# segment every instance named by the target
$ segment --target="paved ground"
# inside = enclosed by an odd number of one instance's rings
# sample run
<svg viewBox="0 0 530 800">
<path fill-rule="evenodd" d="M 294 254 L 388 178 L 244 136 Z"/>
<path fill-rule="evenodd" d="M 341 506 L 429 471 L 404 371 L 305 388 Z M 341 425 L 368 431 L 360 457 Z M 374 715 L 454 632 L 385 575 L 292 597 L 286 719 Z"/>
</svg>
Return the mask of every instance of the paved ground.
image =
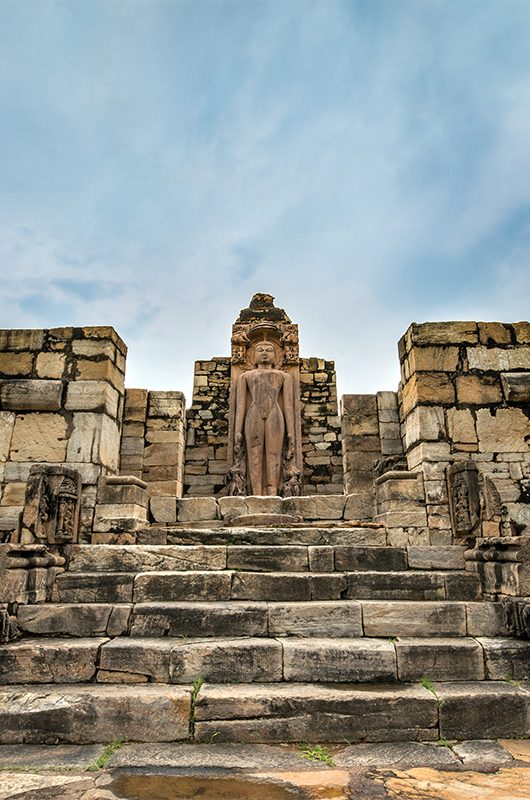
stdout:
<svg viewBox="0 0 530 800">
<path fill-rule="evenodd" d="M 349 800 L 470 800 L 530 800 L 530 740 L 482 740 L 433 744 L 396 743 L 325 747 L 316 745 L 122 745 L 62 746 L 16 745 L 0 746 L 0 800 L 195 800 Z"/>
</svg>

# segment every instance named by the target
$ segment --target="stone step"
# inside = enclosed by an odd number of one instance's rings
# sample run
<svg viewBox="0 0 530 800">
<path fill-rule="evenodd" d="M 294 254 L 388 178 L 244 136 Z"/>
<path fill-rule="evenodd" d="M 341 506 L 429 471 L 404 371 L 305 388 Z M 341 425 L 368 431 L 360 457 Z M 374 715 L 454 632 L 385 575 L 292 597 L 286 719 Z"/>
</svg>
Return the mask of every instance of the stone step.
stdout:
<svg viewBox="0 0 530 800">
<path fill-rule="evenodd" d="M 511 683 L 485 682 L 435 683 L 435 693 L 419 685 L 395 684 L 358 687 L 340 684 L 324 686 L 311 684 L 203 685 L 194 708 L 194 730 L 196 742 L 285 742 L 303 741 L 324 742 L 429 741 L 441 738 L 455 739 L 503 738 L 527 736 L 530 731 L 530 692 Z"/>
<path fill-rule="evenodd" d="M 390 547 L 351 545 L 286 545 L 223 544 L 219 545 L 74 545 L 71 549 L 68 566 L 69 572 L 102 572 L 197 571 L 230 569 L 260 571 L 316 572 L 357 571 L 448 570 L 464 570 L 464 548 L 459 546 L 435 547 L 426 546 Z"/>
<path fill-rule="evenodd" d="M 126 684 L 151 682 L 188 685 L 199 678 L 216 683 L 288 682 L 345 683 L 415 682 L 425 679 L 436 681 L 528 680 L 530 676 L 530 642 L 502 639 L 461 637 L 429 638 L 406 637 L 388 640 L 377 638 L 205 638 L 183 639 L 176 637 L 143 638 L 123 637 L 112 639 L 95 637 L 84 639 L 25 639 L 3 646 L 0 650 L 0 684 L 62 683 L 67 684 L 89 682 Z"/>
<path fill-rule="evenodd" d="M 43 744 L 70 743 L 74 744 L 105 743 L 124 739 L 141 742 L 162 742 L 186 740 L 189 735 L 191 700 L 191 687 L 161 684 L 125 686 L 90 684 L 78 685 L 66 684 L 42 685 L 36 686 L 17 686 L 0 688 L 0 744 L 32 743 Z"/>
<path fill-rule="evenodd" d="M 439 601 L 344 601 L 285 602 L 225 601 L 213 602 L 149 602 L 133 604 L 93 603 L 53 603 L 18 606 L 17 621 L 20 632 L 27 635 L 84 637 L 93 636 L 163 636 L 200 637 L 239 636 L 356 637 L 366 635 L 374 637 L 421 636 L 469 636 L 496 637 L 506 635 L 502 603 Z"/>
<path fill-rule="evenodd" d="M 350 526 L 339 522 L 321 526 L 268 527 L 262 526 L 245 528 L 239 527 L 209 528 L 206 522 L 202 527 L 181 528 L 177 527 L 150 528 L 137 533 L 137 540 L 153 543 L 153 538 L 159 537 L 161 543 L 173 545 L 291 545 L 343 545 L 384 546 L 388 544 L 385 526 L 372 524 L 360 527 Z"/>
<path fill-rule="evenodd" d="M 106 743 L 118 739 L 141 742 L 184 741 L 190 734 L 197 742 L 342 742 L 435 741 L 439 739 L 464 739 L 526 737 L 529 733 L 530 692 L 518 686 L 501 682 L 436 683 L 433 692 L 418 684 L 348 685 L 341 684 L 325 685 L 296 683 L 220 685 L 204 684 L 191 711 L 191 687 L 156 684 L 125 686 L 91 684 L 79 685 L 65 684 L 5 687 L 0 689 L 0 744 Z"/>
<path fill-rule="evenodd" d="M 52 596 L 53 602 L 74 603 L 112 602 L 120 603 L 181 600 L 190 602 L 204 600 L 216 601 L 239 600 L 272 601 L 301 601 L 355 599 L 441 600 L 471 600 L 480 598 L 480 583 L 477 575 L 463 571 L 420 571 L 374 572 L 369 571 L 333 573 L 269 572 L 265 573 L 233 570 L 185 571 L 168 571 L 159 572 L 65 572 L 57 577 Z"/>
</svg>

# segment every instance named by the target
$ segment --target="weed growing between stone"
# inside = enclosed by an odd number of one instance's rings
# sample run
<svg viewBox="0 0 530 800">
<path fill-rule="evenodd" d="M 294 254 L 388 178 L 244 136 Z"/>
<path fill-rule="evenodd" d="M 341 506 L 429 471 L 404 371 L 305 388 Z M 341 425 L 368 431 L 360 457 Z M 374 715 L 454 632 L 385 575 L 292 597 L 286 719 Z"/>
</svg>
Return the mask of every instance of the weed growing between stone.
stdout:
<svg viewBox="0 0 530 800">
<path fill-rule="evenodd" d="M 115 740 L 106 745 L 102 753 L 97 757 L 93 763 L 86 768 L 87 772 L 97 771 L 105 768 L 109 765 L 111 757 L 117 750 L 121 748 L 124 743 L 123 740 Z"/>
<path fill-rule="evenodd" d="M 192 687 L 190 707 L 189 720 L 189 737 L 192 741 L 194 739 L 195 727 L 195 705 L 201 688 L 204 682 L 203 676 L 197 676 L 194 681 Z"/>
<path fill-rule="evenodd" d="M 432 693 L 436 696 L 436 692 L 435 685 L 432 680 L 425 676 L 420 679 L 420 684 L 426 689 Z"/>
<path fill-rule="evenodd" d="M 335 763 L 331 754 L 328 749 L 319 745 L 310 744 L 306 742 L 303 742 L 298 745 L 298 748 L 302 757 L 312 761 L 319 761 L 331 767 L 335 767 Z"/>
</svg>

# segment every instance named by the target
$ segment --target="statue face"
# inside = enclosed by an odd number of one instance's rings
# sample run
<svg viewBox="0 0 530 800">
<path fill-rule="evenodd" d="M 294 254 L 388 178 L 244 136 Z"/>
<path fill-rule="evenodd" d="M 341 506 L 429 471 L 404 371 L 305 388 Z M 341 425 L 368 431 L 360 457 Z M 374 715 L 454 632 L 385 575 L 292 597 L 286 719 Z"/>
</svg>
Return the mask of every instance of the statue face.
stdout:
<svg viewBox="0 0 530 800">
<path fill-rule="evenodd" d="M 257 364 L 273 364 L 275 360 L 275 348 L 270 344 L 263 343 L 257 345 L 255 349 L 255 360 Z"/>
</svg>

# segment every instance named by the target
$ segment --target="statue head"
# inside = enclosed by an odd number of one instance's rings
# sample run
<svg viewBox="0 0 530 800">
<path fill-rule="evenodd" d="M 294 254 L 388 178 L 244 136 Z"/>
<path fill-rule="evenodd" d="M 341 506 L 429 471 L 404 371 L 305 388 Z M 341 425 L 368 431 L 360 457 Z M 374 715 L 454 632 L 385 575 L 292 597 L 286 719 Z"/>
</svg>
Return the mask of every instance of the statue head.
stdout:
<svg viewBox="0 0 530 800">
<path fill-rule="evenodd" d="M 276 351 L 274 345 L 266 340 L 257 344 L 254 351 L 254 361 L 256 366 L 265 365 L 275 366 L 276 356 Z"/>
</svg>

